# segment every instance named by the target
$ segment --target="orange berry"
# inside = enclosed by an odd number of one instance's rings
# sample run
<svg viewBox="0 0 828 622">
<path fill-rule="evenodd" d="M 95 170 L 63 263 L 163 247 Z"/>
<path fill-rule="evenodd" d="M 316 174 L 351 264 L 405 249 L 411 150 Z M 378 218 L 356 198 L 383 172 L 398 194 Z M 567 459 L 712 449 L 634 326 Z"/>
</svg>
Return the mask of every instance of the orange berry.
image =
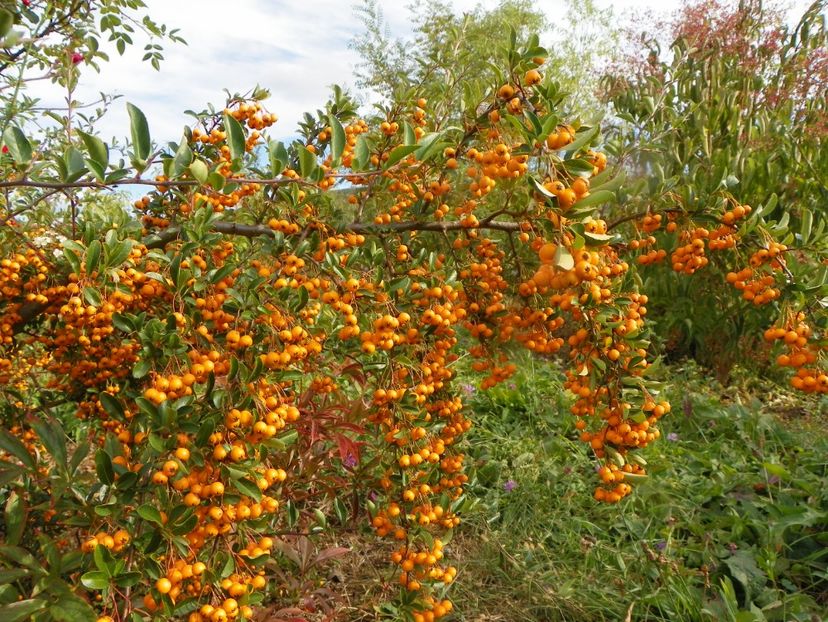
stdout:
<svg viewBox="0 0 828 622">
<path fill-rule="evenodd" d="M 164 577 L 157 580 L 156 584 L 156 588 L 160 594 L 168 594 L 172 588 L 172 584 L 170 580 Z"/>
</svg>

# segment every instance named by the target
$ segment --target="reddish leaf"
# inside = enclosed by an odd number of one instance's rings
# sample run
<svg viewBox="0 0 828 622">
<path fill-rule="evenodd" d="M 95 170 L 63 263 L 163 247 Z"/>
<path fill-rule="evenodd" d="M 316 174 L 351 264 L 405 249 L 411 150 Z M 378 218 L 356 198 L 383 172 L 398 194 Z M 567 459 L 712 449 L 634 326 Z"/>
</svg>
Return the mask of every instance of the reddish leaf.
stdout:
<svg viewBox="0 0 828 622">
<path fill-rule="evenodd" d="M 320 564 L 328 560 L 343 556 L 351 551 L 351 549 L 344 547 L 331 547 L 326 549 L 325 549 L 318 554 L 315 561 L 315 564 Z"/>
<path fill-rule="evenodd" d="M 342 434 L 336 434 L 336 440 L 340 458 L 345 465 L 352 467 L 359 463 L 360 457 L 360 453 L 358 444 L 348 437 Z"/>
</svg>

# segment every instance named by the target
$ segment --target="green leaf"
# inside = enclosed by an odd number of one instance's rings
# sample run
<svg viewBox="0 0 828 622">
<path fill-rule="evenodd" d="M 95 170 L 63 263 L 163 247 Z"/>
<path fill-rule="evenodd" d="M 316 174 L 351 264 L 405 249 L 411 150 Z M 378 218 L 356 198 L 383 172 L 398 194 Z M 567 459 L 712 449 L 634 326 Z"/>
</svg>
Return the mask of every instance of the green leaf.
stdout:
<svg viewBox="0 0 828 622">
<path fill-rule="evenodd" d="M 109 586 L 109 578 L 105 572 L 101 571 L 90 571 L 81 576 L 81 583 L 87 588 L 93 590 L 102 590 Z"/>
<path fill-rule="evenodd" d="M 73 146 L 69 146 L 64 154 L 63 160 L 66 174 L 63 181 L 70 183 L 75 181 L 81 177 L 88 170 L 82 154 L 78 149 Z"/>
<path fill-rule="evenodd" d="M 9 583 L 14 582 L 20 579 L 29 575 L 29 571 L 24 569 L 18 568 L 14 568 L 16 569 L 0 570 L 0 585 L 5 585 Z"/>
<path fill-rule="evenodd" d="M 135 571 L 119 574 L 115 579 L 115 583 L 120 587 L 131 587 L 138 584 L 142 580 L 144 575 L 140 572 Z"/>
<path fill-rule="evenodd" d="M 134 105 L 127 103 L 127 108 L 131 123 L 131 130 L 133 153 L 133 162 L 141 171 L 146 165 L 146 161 L 150 154 L 151 148 L 151 139 L 147 120 L 143 112 Z"/>
<path fill-rule="evenodd" d="M 235 562 L 232 556 L 228 555 L 225 561 L 219 574 L 219 578 L 225 578 L 231 575 L 235 570 Z"/>
<path fill-rule="evenodd" d="M 104 171 L 109 165 L 109 151 L 107 146 L 100 138 L 79 130 L 76 131 L 81 137 L 91 160 L 101 166 Z"/>
<path fill-rule="evenodd" d="M 403 145 L 397 147 L 391 151 L 387 160 L 384 165 L 384 168 L 387 169 L 393 166 L 406 157 L 421 148 L 417 145 Z"/>
<path fill-rule="evenodd" d="M 6 461 L 0 461 L 0 487 L 4 487 L 8 484 L 18 479 L 24 472 L 24 468 Z"/>
<path fill-rule="evenodd" d="M 54 604 L 50 607 L 49 612 L 53 619 L 58 622 L 83 622 L 94 619 L 97 617 L 90 605 L 67 590 L 67 594 L 61 594 L 60 601 Z"/>
<path fill-rule="evenodd" d="M 103 449 L 99 449 L 95 456 L 96 472 L 101 482 L 106 485 L 112 485 L 115 480 L 113 465 L 110 457 Z"/>
<path fill-rule="evenodd" d="M 46 419 L 38 419 L 31 425 L 51 456 L 55 461 L 58 467 L 65 471 L 67 468 L 67 452 L 65 440 L 65 434 L 61 425 L 56 419 L 52 418 Z"/>
<path fill-rule="evenodd" d="M 99 260 L 101 255 L 102 246 L 99 240 L 93 240 L 88 247 L 86 252 L 85 267 L 87 277 L 97 270 Z"/>
<path fill-rule="evenodd" d="M 207 181 L 213 190 L 219 191 L 222 190 L 226 182 L 226 178 L 219 173 L 214 171 L 209 174 Z"/>
<path fill-rule="evenodd" d="M 134 244 L 133 240 L 124 240 L 119 242 L 111 248 L 107 243 L 105 250 L 107 267 L 119 267 L 130 255 Z"/>
<path fill-rule="evenodd" d="M 761 205 L 756 209 L 752 215 L 753 218 L 759 219 L 771 213 L 776 207 L 778 203 L 778 197 L 775 192 L 765 204 Z"/>
<path fill-rule="evenodd" d="M 800 231 L 801 244 L 806 245 L 811 235 L 813 220 L 813 213 L 806 208 L 803 208 Z"/>
<path fill-rule="evenodd" d="M 274 178 L 282 172 L 289 161 L 289 157 L 286 149 L 283 143 L 279 141 L 271 141 L 268 145 L 268 151 L 271 169 L 271 174 Z"/>
<path fill-rule="evenodd" d="M 622 170 L 619 174 L 605 182 L 597 183 L 601 180 L 594 178 L 590 181 L 594 184 L 590 192 L 594 193 L 605 190 L 615 193 L 619 189 L 623 186 L 626 181 L 626 173 Z M 608 169 L 605 173 L 609 173 Z"/>
<path fill-rule="evenodd" d="M 120 476 L 115 485 L 118 490 L 127 490 L 133 487 L 137 483 L 139 479 L 139 475 L 134 472 L 126 472 Z"/>
<path fill-rule="evenodd" d="M 407 146 L 414 145 L 417 141 L 416 136 L 414 130 L 410 124 L 406 120 L 403 123 L 403 144 Z"/>
<path fill-rule="evenodd" d="M 194 179 L 203 184 L 207 182 L 209 171 L 208 167 L 205 162 L 199 159 L 195 159 L 189 166 L 189 170 Z"/>
<path fill-rule="evenodd" d="M 77 471 L 81 464 L 86 458 L 91 448 L 90 442 L 88 441 L 83 441 L 75 446 L 72 456 L 69 463 L 69 471 L 72 475 Z"/>
<path fill-rule="evenodd" d="M 84 298 L 88 304 L 96 307 L 100 307 L 102 303 L 102 299 L 100 294 L 95 288 L 89 287 L 84 287 L 82 291 Z"/>
<path fill-rule="evenodd" d="M 346 144 L 346 136 L 344 128 L 338 119 L 333 115 L 329 115 L 328 120 L 332 130 L 331 143 L 331 150 L 332 166 L 338 166 Z"/>
<path fill-rule="evenodd" d="M 4 515 L 5 519 L 5 538 L 7 543 L 11 545 L 16 545 L 20 543 L 25 529 L 26 509 L 22 499 L 16 492 L 10 493 L 6 503 Z"/>
<path fill-rule="evenodd" d="M 2 606 L 0 606 L 0 619 L 4 622 L 21 622 L 28 619 L 34 614 L 45 609 L 48 603 L 45 599 L 36 598 L 20 601 Z"/>
<path fill-rule="evenodd" d="M 112 316 L 112 323 L 115 328 L 124 332 L 129 333 L 133 332 L 135 329 L 131 322 L 125 315 L 118 313 L 114 313 Z"/>
<path fill-rule="evenodd" d="M 180 615 L 182 619 L 188 614 L 193 612 L 199 609 L 201 605 L 200 601 L 194 598 L 190 598 L 177 603 L 173 613 L 177 619 Z M 251 601 L 250 600 L 251 604 L 256 604 Z"/>
<path fill-rule="evenodd" d="M 261 500 L 262 496 L 261 491 L 255 483 L 245 478 L 233 480 L 234 485 L 239 492 L 253 499 L 257 502 Z"/>
<path fill-rule="evenodd" d="M 597 190 L 589 194 L 575 203 L 572 209 L 576 210 L 588 207 L 591 207 L 614 200 L 615 194 L 609 190 Z"/>
<path fill-rule="evenodd" d="M 348 511 L 346 506 L 344 502 L 338 497 L 334 501 L 334 508 L 336 516 L 340 523 L 344 525 L 347 521 L 348 517 Z"/>
<path fill-rule="evenodd" d="M 5 145 L 8 149 L 9 153 L 16 164 L 26 164 L 32 160 L 32 147 L 28 140 L 20 129 L 15 126 L 9 126 L 5 131 L 3 135 L 3 140 Z"/>
<path fill-rule="evenodd" d="M 790 479 L 791 475 L 789 471 L 782 465 L 778 464 L 765 462 L 763 463 L 763 467 L 770 475 L 785 479 Z"/>
<path fill-rule="evenodd" d="M 34 458 L 19 439 L 4 429 L 0 429 L 0 449 L 1 449 L 17 458 L 27 467 L 31 470 L 36 470 L 36 463 Z"/>
<path fill-rule="evenodd" d="M 588 242 L 590 246 L 597 246 L 605 245 L 609 242 L 617 239 L 618 236 L 609 234 L 604 234 L 592 233 L 584 231 L 582 234 L 583 238 Z"/>
<path fill-rule="evenodd" d="M 567 249 L 563 245 L 559 245 L 554 256 L 553 264 L 557 267 L 563 270 L 571 270 L 574 266 L 574 259 Z"/>
<path fill-rule="evenodd" d="M 115 565 L 115 562 L 114 558 L 108 549 L 102 545 L 98 544 L 95 548 L 93 554 L 94 561 L 98 569 L 103 572 L 108 576 L 112 576 Z"/>
<path fill-rule="evenodd" d="M 132 372 L 132 376 L 137 379 L 145 377 L 149 371 L 151 367 L 151 362 L 146 359 L 142 359 L 136 363 L 133 367 Z"/>
<path fill-rule="evenodd" d="M 584 147 L 589 145 L 595 138 L 600 131 L 600 126 L 597 125 L 583 132 L 578 132 L 574 141 L 568 145 L 563 148 L 569 154 L 574 154 Z"/>
<path fill-rule="evenodd" d="M 173 160 L 172 171 L 173 177 L 179 177 L 185 172 L 193 161 L 193 153 L 189 146 L 189 145 L 185 136 L 181 141 L 175 155 Z"/>
<path fill-rule="evenodd" d="M 162 517 L 158 509 L 148 504 L 144 504 L 137 509 L 138 515 L 144 520 L 158 524 L 159 526 L 163 525 Z"/>
<path fill-rule="evenodd" d="M 4 8 L 0 8 L 0 37 L 5 37 L 11 30 L 14 24 L 14 15 L 8 10 Z"/>
<path fill-rule="evenodd" d="M 310 176 L 317 167 L 316 155 L 307 149 L 308 148 L 300 143 L 296 143 L 296 151 L 299 159 L 300 171 L 301 176 L 306 178 Z"/>
<path fill-rule="evenodd" d="M 431 157 L 440 151 L 441 145 L 440 141 L 445 133 L 442 132 L 437 132 L 426 135 L 422 138 L 419 143 L 417 152 L 414 154 L 418 161 L 426 161 Z"/>
<path fill-rule="evenodd" d="M 370 149 L 367 138 L 363 135 L 359 135 L 357 139 L 354 151 L 354 156 L 352 168 L 358 171 L 365 170 L 370 160 Z"/>
<path fill-rule="evenodd" d="M 80 259 L 78 255 L 75 251 L 65 248 L 63 253 L 65 260 L 69 263 L 73 273 L 78 274 L 80 273 Z"/>
<path fill-rule="evenodd" d="M 223 118 L 225 129 L 227 133 L 227 142 L 230 149 L 231 157 L 232 161 L 241 161 L 245 153 L 245 149 L 246 141 L 244 131 L 240 123 L 233 117 L 225 113 Z"/>
<path fill-rule="evenodd" d="M 0 555 L 15 562 L 18 565 L 23 566 L 33 571 L 38 574 L 45 574 L 44 570 L 37 559 L 30 553 L 26 550 L 18 546 L 0 545 Z"/>
<path fill-rule="evenodd" d="M 563 161 L 563 166 L 570 174 L 579 175 L 582 173 L 591 173 L 595 166 L 590 162 L 584 159 L 569 159 Z"/>
<path fill-rule="evenodd" d="M 124 409 L 119 400 L 110 394 L 105 392 L 99 392 L 98 398 L 105 411 L 113 418 L 120 419 L 124 417 Z"/>
</svg>

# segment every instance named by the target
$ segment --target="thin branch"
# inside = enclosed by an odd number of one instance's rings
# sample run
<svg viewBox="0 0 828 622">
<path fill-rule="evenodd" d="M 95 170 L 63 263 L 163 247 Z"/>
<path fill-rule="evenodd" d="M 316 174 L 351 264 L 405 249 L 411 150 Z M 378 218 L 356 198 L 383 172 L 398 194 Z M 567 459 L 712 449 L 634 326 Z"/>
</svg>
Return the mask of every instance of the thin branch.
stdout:
<svg viewBox="0 0 828 622">
<path fill-rule="evenodd" d="M 83 180 L 69 183 L 63 182 L 55 182 L 37 181 L 26 179 L 17 179 L 0 182 L 0 188 L 27 188 L 60 189 L 87 188 L 106 189 L 118 186 L 133 185 L 161 187 L 192 187 L 205 185 L 196 180 L 168 180 L 160 181 L 144 179 L 137 177 L 131 177 L 107 182 L 100 182 L 92 180 Z M 266 179 L 228 178 L 226 183 L 247 184 L 258 184 L 262 186 L 278 186 L 294 184 L 313 186 L 314 184 L 305 180 L 284 178 Z M 353 179 L 380 175 L 388 171 L 371 171 L 362 173 L 328 174 L 326 178 L 334 178 Z"/>
<path fill-rule="evenodd" d="M 689 215 L 692 215 L 698 212 L 688 211 L 683 209 L 669 208 L 671 209 L 657 210 L 648 210 L 635 213 L 620 218 L 607 225 L 607 232 L 624 223 L 642 218 L 648 215 L 662 213 L 681 213 Z"/>
<path fill-rule="evenodd" d="M 353 223 L 345 225 L 342 230 L 347 232 L 358 233 L 371 233 L 421 231 L 429 231 L 444 232 L 474 228 L 511 232 L 518 232 L 522 229 L 519 223 L 496 221 L 481 223 L 475 227 L 468 227 L 460 221 L 428 222 L 407 221 L 386 224 L 364 223 Z M 254 225 L 223 221 L 219 221 L 211 224 L 212 231 L 228 235 L 238 235 L 244 237 L 273 236 L 276 232 L 265 225 Z M 148 248 L 160 248 L 178 237 L 181 231 L 180 227 L 170 227 L 144 240 Z"/>
<path fill-rule="evenodd" d="M 20 187 L 54 189 L 73 189 L 86 188 L 105 189 L 118 186 L 135 185 L 161 187 L 188 187 L 204 185 L 196 180 L 185 180 L 159 181 L 143 179 L 135 177 L 108 182 L 86 181 L 78 181 L 69 183 L 63 182 L 44 182 L 21 179 L 0 182 L 0 188 L 16 188 Z M 227 180 L 228 183 L 256 183 L 269 186 L 284 185 L 292 183 L 302 183 L 301 180 L 285 179 L 240 179 L 232 178 Z"/>
</svg>

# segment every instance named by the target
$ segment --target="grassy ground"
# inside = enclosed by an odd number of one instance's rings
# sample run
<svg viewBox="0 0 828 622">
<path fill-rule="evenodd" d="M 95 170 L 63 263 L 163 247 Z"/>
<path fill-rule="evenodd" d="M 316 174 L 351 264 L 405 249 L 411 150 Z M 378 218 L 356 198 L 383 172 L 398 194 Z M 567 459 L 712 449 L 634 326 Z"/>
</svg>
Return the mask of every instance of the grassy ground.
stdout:
<svg viewBox="0 0 828 622">
<path fill-rule="evenodd" d="M 617 506 L 598 505 L 592 498 L 595 464 L 579 441 L 556 367 L 527 358 L 511 381 L 485 392 L 476 391 L 474 374 L 461 370 L 460 381 L 475 425 L 467 437 L 469 498 L 477 500 L 447 545 L 447 554 L 460 573 L 448 592 L 456 607 L 448 622 L 656 622 L 821 622 L 828 619 L 828 399 L 802 399 L 747 373 L 725 388 L 692 364 L 665 366 L 660 372 L 674 411 L 660 422 L 663 438 L 643 452 L 651 476 Z M 293 542 L 297 553 L 279 562 L 277 584 L 289 586 L 278 602 L 301 602 L 301 609 L 280 610 L 276 604 L 256 619 L 264 621 L 307 620 L 346 621 L 397 620 L 379 605 L 399 595 L 385 547 L 380 547 L 361 522 L 348 529 Z"/>
<path fill-rule="evenodd" d="M 651 478 L 617 506 L 597 505 L 591 498 L 594 465 L 578 442 L 556 372 L 527 363 L 512 381 L 484 394 L 466 386 L 476 421 L 470 439 L 474 477 L 470 494 L 480 500 L 450 544 L 452 558 L 459 560 L 460 574 L 452 592 L 460 620 L 549 621 L 647 620 L 820 621 L 828 617 L 828 402 L 803 400 L 750 380 L 724 388 L 692 366 L 663 369 L 674 410 L 661 424 L 663 439 L 645 451 Z"/>
</svg>

